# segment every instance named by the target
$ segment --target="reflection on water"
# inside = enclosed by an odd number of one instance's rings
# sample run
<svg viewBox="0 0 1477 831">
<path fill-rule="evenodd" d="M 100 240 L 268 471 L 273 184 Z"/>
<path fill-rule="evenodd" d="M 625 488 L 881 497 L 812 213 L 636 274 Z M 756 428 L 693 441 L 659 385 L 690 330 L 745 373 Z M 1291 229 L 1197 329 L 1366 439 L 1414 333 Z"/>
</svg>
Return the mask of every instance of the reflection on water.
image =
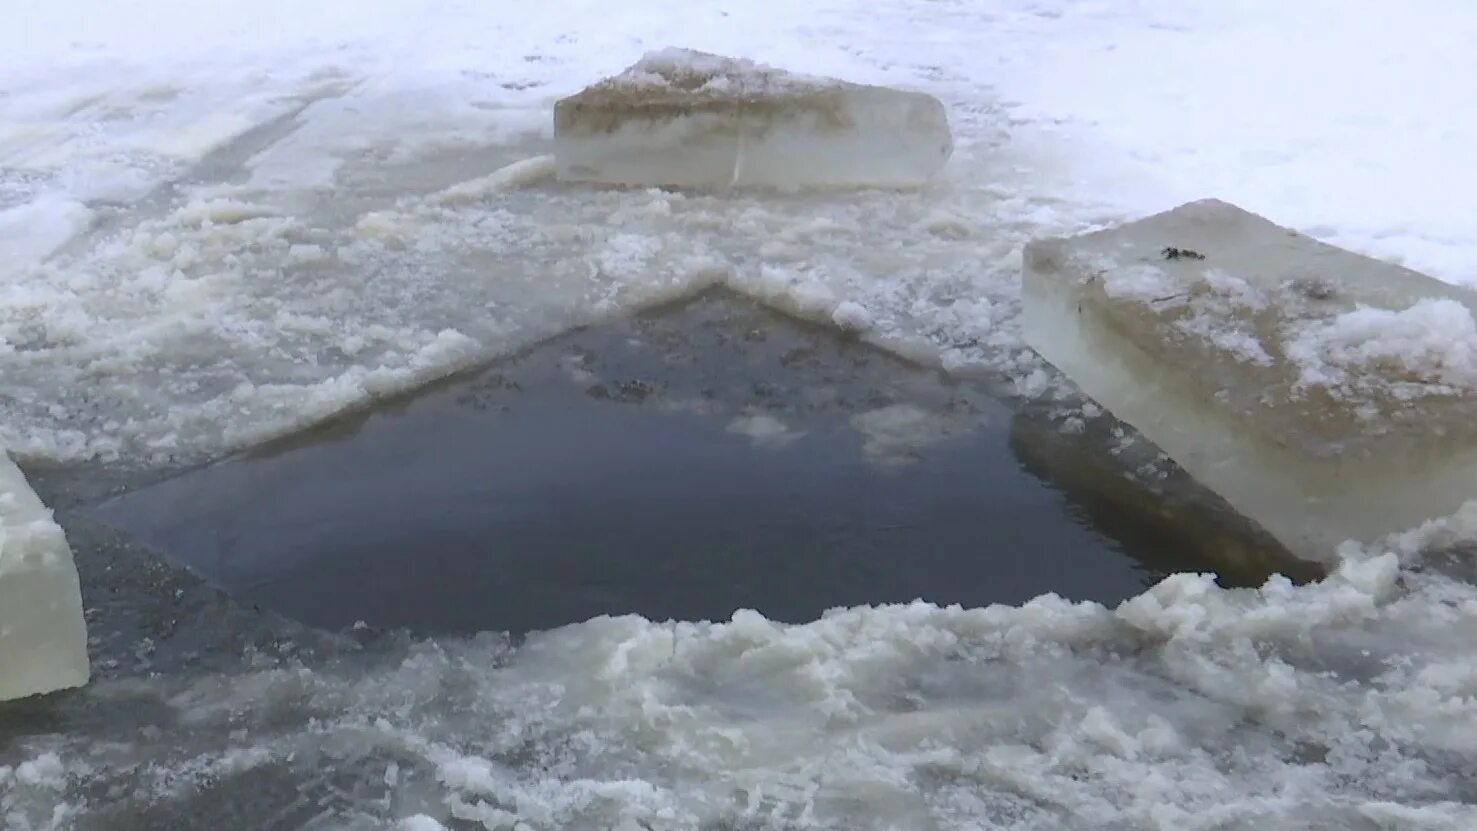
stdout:
<svg viewBox="0 0 1477 831">
<path fill-rule="evenodd" d="M 1180 571 L 1213 572 L 1224 586 L 1257 587 L 1272 573 L 1281 573 L 1300 584 L 1326 576 L 1322 565 L 1297 558 L 1262 528 L 1234 511 L 1222 498 L 1198 483 L 1171 461 L 1155 459 L 1148 472 L 1140 472 L 1126 457 L 1122 424 L 1106 414 L 1085 424 L 1082 429 L 1065 431 L 1038 413 L 1022 410 L 1012 418 L 1010 445 L 1026 470 L 1059 489 L 1088 522 L 1113 538 L 1151 570 L 1162 574 Z M 1131 448 L 1158 453 L 1140 438 Z"/>
<path fill-rule="evenodd" d="M 725 619 L 742 607 L 788 622 L 810 620 L 829 607 L 923 599 L 942 604 L 1018 603 L 1045 592 L 1112 603 L 1132 595 L 1170 569 L 1226 569 L 1233 582 L 1255 582 L 1270 569 L 1287 570 L 1288 560 L 1262 534 L 1219 514 L 1217 505 L 1183 481 L 1170 483 L 1180 499 L 1126 479 L 1092 432 L 1071 440 L 1046 421 L 1012 413 L 981 387 L 954 382 L 831 332 L 794 321 L 719 292 L 680 305 L 565 335 L 470 377 L 459 378 L 359 419 L 127 494 L 98 507 L 96 514 L 240 597 L 312 624 L 338 629 L 360 621 L 421 631 L 536 630 L 606 614 L 638 613 L 653 619 Z"/>
</svg>

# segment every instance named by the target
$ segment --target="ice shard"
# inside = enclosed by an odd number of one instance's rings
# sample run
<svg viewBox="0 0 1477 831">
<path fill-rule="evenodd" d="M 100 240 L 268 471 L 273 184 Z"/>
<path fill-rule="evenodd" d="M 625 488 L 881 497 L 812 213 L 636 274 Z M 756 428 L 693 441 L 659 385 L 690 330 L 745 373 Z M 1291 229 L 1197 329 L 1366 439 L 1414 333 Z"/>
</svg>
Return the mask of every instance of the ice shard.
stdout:
<svg viewBox="0 0 1477 831">
<path fill-rule="evenodd" d="M 1207 199 L 1106 231 L 1029 243 L 1023 256 L 1024 330 L 1029 344 L 1099 403 L 1142 432 L 1195 477 L 1302 557 L 1326 561 L 1344 539 L 1370 540 L 1452 512 L 1477 491 L 1477 294 L 1415 272 L 1322 243 L 1223 202 Z"/>
<path fill-rule="evenodd" d="M 743 60 L 671 48 L 649 54 L 622 73 L 557 102 L 555 110 L 556 170 L 561 180 L 624 185 L 704 187 L 755 186 L 786 188 L 838 186 L 919 186 L 938 172 L 953 150 L 945 109 L 938 100 L 926 94 L 799 75 Z"/>
<path fill-rule="evenodd" d="M 84 685 L 89 677 L 86 632 L 76 569 L 69 546 L 61 529 L 10 458 L 0 448 L 0 701 Z"/>
</svg>

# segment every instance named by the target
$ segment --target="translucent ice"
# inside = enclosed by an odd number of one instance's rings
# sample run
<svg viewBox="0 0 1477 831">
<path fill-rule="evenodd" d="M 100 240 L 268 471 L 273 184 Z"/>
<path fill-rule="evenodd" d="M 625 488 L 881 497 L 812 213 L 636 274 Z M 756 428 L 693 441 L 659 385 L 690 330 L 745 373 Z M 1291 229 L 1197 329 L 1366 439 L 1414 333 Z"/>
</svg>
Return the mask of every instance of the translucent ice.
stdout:
<svg viewBox="0 0 1477 831">
<path fill-rule="evenodd" d="M 1343 539 L 1369 540 L 1452 512 L 1477 491 L 1477 294 L 1313 240 L 1223 202 L 1208 199 L 1120 227 L 1068 239 L 1039 240 L 1027 246 L 1024 261 L 1024 326 L 1028 342 L 1094 398 L 1155 442 L 1184 468 L 1303 557 L 1325 560 Z"/>
<path fill-rule="evenodd" d="M 0 449 L 0 701 L 86 684 L 89 674 L 85 629 L 77 574 L 70 549 L 62 531 L 13 462 Z"/>
<path fill-rule="evenodd" d="M 555 111 L 556 156 L 559 179 L 612 184 L 708 187 L 755 185 L 786 188 L 809 186 L 913 186 L 925 182 L 939 170 L 952 151 L 952 140 L 943 105 L 925 94 L 798 75 L 741 60 L 684 50 L 666 50 L 647 54 L 628 70 L 558 102 Z"/>
</svg>

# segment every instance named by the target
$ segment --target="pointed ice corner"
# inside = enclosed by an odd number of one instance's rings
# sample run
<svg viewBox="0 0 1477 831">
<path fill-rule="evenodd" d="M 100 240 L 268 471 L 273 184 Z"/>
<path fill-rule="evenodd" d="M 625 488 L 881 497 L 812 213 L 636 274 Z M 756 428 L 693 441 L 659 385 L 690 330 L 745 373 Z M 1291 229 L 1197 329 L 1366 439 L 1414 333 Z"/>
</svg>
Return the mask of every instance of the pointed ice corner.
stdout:
<svg viewBox="0 0 1477 831">
<path fill-rule="evenodd" d="M 62 531 L 13 462 L 0 449 L 0 701 L 84 685 L 89 679 L 86 632 L 77 573 L 70 549 Z"/>
<path fill-rule="evenodd" d="M 1030 243 L 1023 258 L 1023 322 L 1027 343 L 1118 417 L 1134 426 L 1195 477 L 1307 560 L 1331 560 L 1335 546 L 1346 539 L 1371 541 L 1454 511 L 1477 491 L 1477 295 L 1412 271 L 1329 246 L 1223 202 L 1208 199 L 1103 232 Z"/>
<path fill-rule="evenodd" d="M 561 180 L 623 185 L 706 187 L 751 186 L 783 188 L 855 186 L 906 187 L 922 185 L 936 174 L 952 153 L 952 140 L 944 108 L 938 100 L 925 94 L 793 74 L 751 62 L 685 50 L 672 49 L 650 53 L 622 73 L 557 102 L 555 109 L 556 171 Z"/>
</svg>

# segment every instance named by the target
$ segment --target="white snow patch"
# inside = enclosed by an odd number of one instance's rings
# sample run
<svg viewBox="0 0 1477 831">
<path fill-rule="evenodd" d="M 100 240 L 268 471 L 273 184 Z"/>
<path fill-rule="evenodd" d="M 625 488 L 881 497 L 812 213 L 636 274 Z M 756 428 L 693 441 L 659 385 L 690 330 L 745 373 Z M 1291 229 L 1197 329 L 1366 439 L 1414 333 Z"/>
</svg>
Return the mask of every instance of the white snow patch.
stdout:
<svg viewBox="0 0 1477 831">
<path fill-rule="evenodd" d="M 47 258 L 72 238 L 86 229 L 94 213 L 81 203 L 59 197 L 47 197 L 19 205 L 0 209 L 0 279 L 6 278 L 12 271 L 19 271 Z"/>
<path fill-rule="evenodd" d="M 765 92 L 767 87 L 781 89 L 793 87 L 806 88 L 816 85 L 829 86 L 835 83 L 828 79 L 785 71 L 745 58 L 733 58 L 677 47 L 665 47 L 645 53 L 628 69 L 608 80 L 612 85 L 645 88 L 690 90 L 694 81 L 702 80 L 701 88 L 720 90 L 739 88 L 757 94 Z"/>
<path fill-rule="evenodd" d="M 1451 299 L 1425 299 L 1399 311 L 1362 307 L 1289 333 L 1285 354 L 1298 366 L 1302 385 L 1335 388 L 1351 385 L 1362 388 L 1372 383 L 1367 376 L 1393 377 L 1412 385 L 1448 387 L 1453 391 L 1477 389 L 1477 324 L 1467 306 Z"/>
<path fill-rule="evenodd" d="M 54 753 L 43 753 L 37 757 L 22 763 L 15 768 L 13 775 L 18 784 L 55 790 L 64 786 L 66 769 L 58 755 Z"/>
<path fill-rule="evenodd" d="M 1180 331 L 1206 341 L 1217 349 L 1230 354 L 1240 361 L 1267 366 L 1273 365 L 1273 359 L 1254 333 L 1245 329 L 1227 326 L 1227 318 L 1198 308 L 1192 315 L 1175 321 L 1174 325 Z"/>
<path fill-rule="evenodd" d="M 868 331 L 873 327 L 874 323 L 873 317 L 866 307 L 854 301 L 847 300 L 838 304 L 831 314 L 831 322 L 838 328 L 847 332 L 859 333 Z"/>
</svg>

